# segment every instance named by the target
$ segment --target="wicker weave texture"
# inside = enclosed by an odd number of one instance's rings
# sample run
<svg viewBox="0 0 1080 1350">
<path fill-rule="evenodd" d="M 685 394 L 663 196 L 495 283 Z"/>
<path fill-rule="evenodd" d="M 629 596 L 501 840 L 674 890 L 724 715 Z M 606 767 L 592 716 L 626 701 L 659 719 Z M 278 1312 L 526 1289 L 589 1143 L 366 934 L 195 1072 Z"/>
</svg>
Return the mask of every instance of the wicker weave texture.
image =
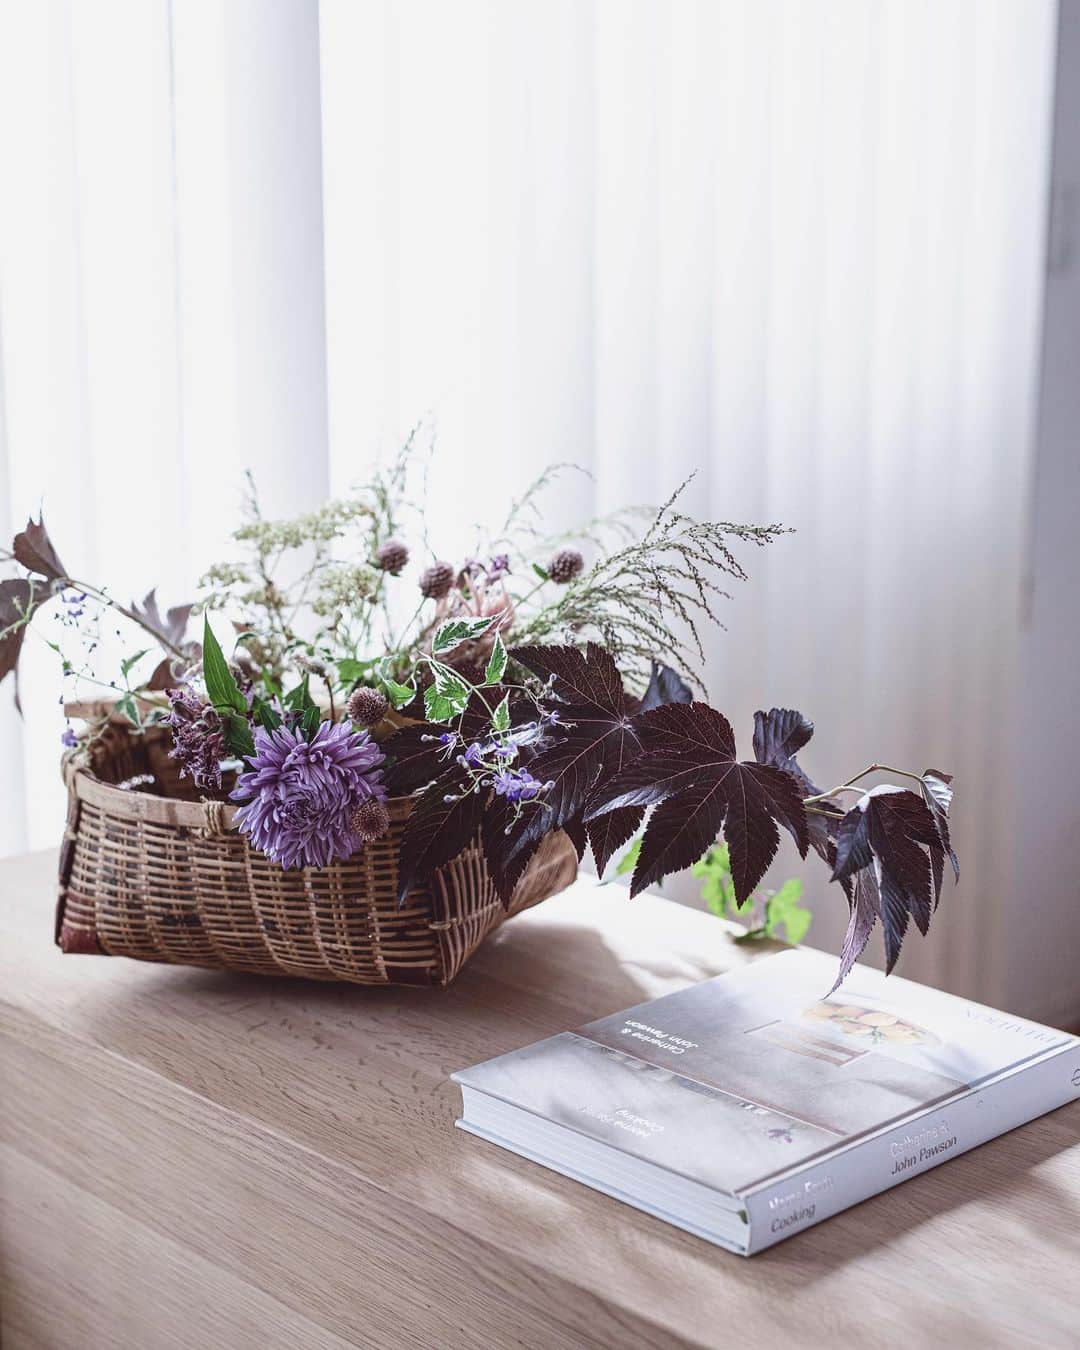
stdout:
<svg viewBox="0 0 1080 1350">
<path fill-rule="evenodd" d="M 188 785 L 177 778 L 164 741 L 152 732 L 137 737 L 112 727 L 89 758 L 72 757 L 64 765 L 69 794 L 68 823 L 61 858 L 57 940 L 64 951 L 128 956 L 143 960 L 365 984 L 447 984 L 487 934 L 505 918 L 565 888 L 576 876 L 577 862 L 573 844 L 560 832 L 547 837 L 521 881 L 508 910 L 498 901 L 479 847 L 474 843 L 435 876 L 430 885 L 414 888 L 403 907 L 397 907 L 397 849 L 412 806 L 409 798 L 390 801 L 390 834 L 345 861 L 326 868 L 285 871 L 257 852 L 232 828 L 234 808 L 193 800 Z M 132 779 L 143 780 L 135 787 L 119 786 Z"/>
</svg>

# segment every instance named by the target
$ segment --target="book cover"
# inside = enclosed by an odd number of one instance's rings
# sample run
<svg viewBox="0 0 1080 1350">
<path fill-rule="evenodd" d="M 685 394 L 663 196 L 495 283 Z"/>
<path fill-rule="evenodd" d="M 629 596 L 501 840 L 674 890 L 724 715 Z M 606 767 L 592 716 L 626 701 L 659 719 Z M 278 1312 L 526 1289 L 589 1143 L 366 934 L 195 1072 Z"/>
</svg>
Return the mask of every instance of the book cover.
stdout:
<svg viewBox="0 0 1080 1350">
<path fill-rule="evenodd" d="M 963 1096 L 1076 1040 L 1060 1032 L 859 966 L 840 990 L 824 998 L 833 976 L 834 958 L 810 951 L 791 951 L 588 1024 L 455 1075 L 461 1083 L 633 1157 L 730 1196 L 743 1196 L 782 1175 L 848 1148 L 856 1142 Z M 919 1146 L 947 1153 L 953 1146 L 936 1124 Z"/>
</svg>

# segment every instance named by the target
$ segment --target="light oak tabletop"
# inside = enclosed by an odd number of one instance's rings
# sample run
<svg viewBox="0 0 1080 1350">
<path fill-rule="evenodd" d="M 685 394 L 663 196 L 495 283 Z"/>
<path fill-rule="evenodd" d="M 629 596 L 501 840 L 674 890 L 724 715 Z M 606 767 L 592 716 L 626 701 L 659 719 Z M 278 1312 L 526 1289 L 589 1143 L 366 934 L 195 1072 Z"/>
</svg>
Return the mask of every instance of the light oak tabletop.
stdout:
<svg viewBox="0 0 1080 1350">
<path fill-rule="evenodd" d="M 447 991 L 314 984 L 60 953 L 52 944 L 55 855 L 46 853 L 0 862 L 0 1315 L 5 1349 L 120 1347 L 464 1347 L 827 1346 L 1075 1346 L 1080 1343 L 1080 1102 L 1064 1108 L 746 1260 L 452 1128 L 461 1103 L 449 1072 L 752 960 L 716 919 L 663 900 L 585 881 L 500 928 Z"/>
</svg>

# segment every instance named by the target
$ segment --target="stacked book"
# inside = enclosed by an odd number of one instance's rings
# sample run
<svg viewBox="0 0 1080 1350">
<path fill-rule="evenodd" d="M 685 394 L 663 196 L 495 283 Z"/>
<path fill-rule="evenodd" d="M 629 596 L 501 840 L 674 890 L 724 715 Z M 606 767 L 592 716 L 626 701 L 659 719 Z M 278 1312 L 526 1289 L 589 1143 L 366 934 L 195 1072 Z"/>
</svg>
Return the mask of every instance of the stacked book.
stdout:
<svg viewBox="0 0 1080 1350">
<path fill-rule="evenodd" d="M 838 993 L 822 997 L 832 982 L 836 959 L 809 951 L 790 951 L 456 1073 L 463 1094 L 462 1128 L 741 1254 L 752 1254 L 1080 1096 L 1080 1040 L 1065 1033 L 858 966 Z"/>
</svg>

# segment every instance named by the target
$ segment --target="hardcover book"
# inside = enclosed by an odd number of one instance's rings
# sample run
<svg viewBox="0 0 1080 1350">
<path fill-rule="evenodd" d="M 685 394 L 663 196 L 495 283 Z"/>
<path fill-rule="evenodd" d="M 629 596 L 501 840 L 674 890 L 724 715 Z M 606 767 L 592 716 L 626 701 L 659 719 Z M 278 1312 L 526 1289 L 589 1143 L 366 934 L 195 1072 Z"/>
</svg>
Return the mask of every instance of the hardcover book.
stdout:
<svg viewBox="0 0 1080 1350">
<path fill-rule="evenodd" d="M 823 998 L 834 977 L 835 959 L 819 953 L 792 950 L 453 1074 L 464 1095 L 460 1127 L 741 1254 L 751 1254 L 1080 1095 L 1080 1042 L 1075 1037 L 858 965 L 839 991 Z"/>
</svg>

